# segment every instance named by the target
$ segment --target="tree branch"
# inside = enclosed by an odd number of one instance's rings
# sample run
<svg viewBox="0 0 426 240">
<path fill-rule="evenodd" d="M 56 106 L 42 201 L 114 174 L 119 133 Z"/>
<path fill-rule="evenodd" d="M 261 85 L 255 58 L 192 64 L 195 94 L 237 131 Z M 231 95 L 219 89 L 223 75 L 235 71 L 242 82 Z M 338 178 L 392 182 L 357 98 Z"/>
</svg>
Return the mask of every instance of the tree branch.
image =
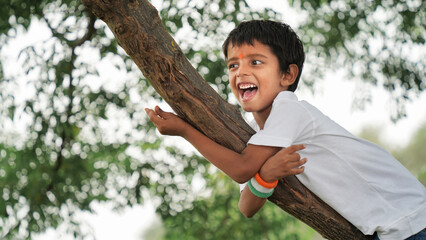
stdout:
<svg viewBox="0 0 426 240">
<path fill-rule="evenodd" d="M 95 22 L 97 19 L 96 17 L 92 12 L 88 11 L 87 12 L 89 16 L 89 22 L 87 28 L 87 30 L 85 34 L 82 38 L 71 41 L 68 45 L 72 48 L 76 48 L 74 47 L 81 46 L 85 42 L 91 39 L 94 34 L 95 34 L 96 30 L 94 24 L 95 26 Z"/>
<path fill-rule="evenodd" d="M 43 15 L 42 18 L 46 23 L 48 28 L 51 30 L 53 36 L 66 43 L 69 47 L 74 49 L 75 48 L 82 45 L 85 42 L 91 39 L 94 34 L 95 34 L 96 30 L 94 26 L 97 19 L 95 15 L 90 11 L 87 11 L 89 19 L 89 24 L 88 22 L 87 30 L 84 36 L 78 39 L 71 41 L 67 39 L 64 35 L 64 34 L 59 33 L 54 27 L 52 27 L 48 20 Z"/>
</svg>

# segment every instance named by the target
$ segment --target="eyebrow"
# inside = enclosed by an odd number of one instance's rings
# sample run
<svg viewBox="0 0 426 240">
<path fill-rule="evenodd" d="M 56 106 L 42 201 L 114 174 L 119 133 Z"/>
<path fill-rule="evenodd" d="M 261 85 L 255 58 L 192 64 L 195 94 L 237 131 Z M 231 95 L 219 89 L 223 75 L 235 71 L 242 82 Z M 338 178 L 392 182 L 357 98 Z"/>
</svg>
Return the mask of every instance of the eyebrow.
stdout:
<svg viewBox="0 0 426 240">
<path fill-rule="evenodd" d="M 247 55 L 244 55 L 244 59 L 246 57 L 252 58 L 257 57 L 264 58 L 268 58 L 264 55 L 260 54 L 251 54 Z M 229 59 L 227 59 L 227 62 L 234 61 L 240 59 L 239 56 L 237 57 L 233 57 Z"/>
</svg>

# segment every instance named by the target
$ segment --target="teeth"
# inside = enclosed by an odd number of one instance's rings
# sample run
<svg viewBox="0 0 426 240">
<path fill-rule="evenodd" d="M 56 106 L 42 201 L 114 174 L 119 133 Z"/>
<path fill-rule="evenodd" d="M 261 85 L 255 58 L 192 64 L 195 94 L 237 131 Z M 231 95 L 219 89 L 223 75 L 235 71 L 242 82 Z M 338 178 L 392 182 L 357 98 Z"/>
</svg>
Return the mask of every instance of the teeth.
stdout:
<svg viewBox="0 0 426 240">
<path fill-rule="evenodd" d="M 253 84 L 240 84 L 239 87 L 239 89 L 245 90 L 246 89 L 253 88 L 257 88 L 257 86 Z"/>
</svg>

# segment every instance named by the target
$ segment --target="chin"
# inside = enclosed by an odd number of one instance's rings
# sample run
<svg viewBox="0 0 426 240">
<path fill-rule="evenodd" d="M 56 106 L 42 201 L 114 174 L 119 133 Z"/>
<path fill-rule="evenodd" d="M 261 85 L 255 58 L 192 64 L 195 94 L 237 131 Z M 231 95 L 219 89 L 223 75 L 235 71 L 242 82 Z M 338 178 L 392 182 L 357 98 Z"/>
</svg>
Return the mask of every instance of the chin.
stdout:
<svg viewBox="0 0 426 240">
<path fill-rule="evenodd" d="M 246 112 L 251 112 L 249 113 L 256 111 L 252 108 L 248 107 L 243 107 L 242 105 L 242 109 Z"/>
</svg>

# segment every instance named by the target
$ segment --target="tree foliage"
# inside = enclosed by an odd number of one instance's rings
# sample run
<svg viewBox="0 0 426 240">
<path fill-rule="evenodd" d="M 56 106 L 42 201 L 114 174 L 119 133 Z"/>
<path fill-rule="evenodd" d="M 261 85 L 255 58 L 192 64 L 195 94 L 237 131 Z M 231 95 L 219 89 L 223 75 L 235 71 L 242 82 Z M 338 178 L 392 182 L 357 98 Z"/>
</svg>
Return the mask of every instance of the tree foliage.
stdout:
<svg viewBox="0 0 426 240">
<path fill-rule="evenodd" d="M 207 189 L 213 189 L 209 198 L 194 201 L 190 208 L 177 214 L 172 218 L 168 218 L 163 222 L 167 230 L 165 238 L 170 240 L 177 239 L 230 239 L 285 239 L 294 240 L 311 239 L 315 232 L 305 225 L 270 202 L 267 202 L 260 212 L 250 219 L 244 217 L 239 211 L 237 207 L 239 199 L 238 188 L 237 184 L 230 182 L 224 174 L 220 174 L 210 175 L 207 179 Z"/>
<path fill-rule="evenodd" d="M 51 1 L 47 0 L 0 0 L 4 7 L 0 11 L 0 238 L 11 239 L 29 238 L 33 232 L 40 232 L 49 227 L 56 227 L 65 219 L 71 219 L 70 232 L 81 238 L 78 222 L 72 220 L 77 210 L 90 210 L 91 201 L 113 201 L 117 207 L 142 203 L 145 192 L 162 199 L 158 211 L 171 230 L 168 236 L 175 236 L 178 226 L 174 223 L 185 215 L 177 214 L 187 209 L 189 214 L 212 205 L 232 210 L 219 212 L 201 219 L 213 222 L 228 216 L 230 229 L 239 229 L 238 221 L 243 221 L 236 211 L 236 196 L 222 198 L 230 193 L 214 195 L 213 201 L 201 201 L 193 191 L 194 178 L 201 177 L 213 182 L 211 187 L 216 188 L 216 180 L 209 174 L 207 164 L 202 158 L 168 147 L 160 140 L 143 112 L 146 103 L 150 104 L 161 100 L 125 54 L 118 46 L 106 26 L 83 7 L 80 1 L 72 0 Z M 420 1 L 381 1 L 358 3 L 347 1 L 300 1 L 293 2 L 296 9 L 309 14 L 298 30 L 313 62 L 322 63 L 318 59 L 346 66 L 354 76 L 362 76 L 365 81 L 384 86 L 396 93 L 393 101 L 402 103 L 424 89 L 424 59 L 412 59 L 405 50 L 424 44 L 424 3 Z M 244 0 L 227 0 L 201 1 L 173 0 L 156 3 L 164 24 L 196 68 L 213 87 L 226 99 L 230 93 L 224 66 L 220 53 L 220 46 L 227 33 L 241 20 L 265 18 L 282 19 L 280 15 L 272 11 L 252 12 Z M 48 32 L 43 40 L 32 42 L 19 50 L 18 73 L 7 71 L 10 64 L 4 55 L 5 47 L 27 31 L 34 24 L 42 25 Z M 315 73 L 325 65 L 314 65 L 305 79 L 305 85 L 312 85 Z M 385 12 L 386 19 L 376 19 L 379 12 Z M 371 39 L 377 39 L 380 47 L 372 47 Z M 14 131 L 17 127 L 25 129 L 25 134 Z M 268 214 L 275 220 L 287 217 Z M 25 89 L 26 93 L 21 95 L 19 89 Z M 199 226 L 198 231 L 208 231 Z"/>
<path fill-rule="evenodd" d="M 408 1 L 377 0 L 373 1 L 363 0 L 358 1 L 330 0 L 321 1 L 301 0 L 292 0 L 293 4 L 303 10 L 308 16 L 300 28 L 301 35 L 308 52 L 315 62 L 322 62 L 327 65 L 314 65 L 315 72 L 328 68 L 344 67 L 350 71 L 348 77 L 361 79 L 370 84 L 381 87 L 389 91 L 394 108 L 390 115 L 393 120 L 397 120 L 405 115 L 404 104 L 413 99 L 424 90 L 426 85 L 424 81 L 426 61 L 424 57 L 424 46 L 426 34 L 424 22 L 426 18 L 426 3 L 420 0 Z M 362 101 L 371 101 L 371 94 L 366 90 L 358 94 Z M 308 80 L 317 80 L 313 78 Z"/>
<path fill-rule="evenodd" d="M 418 130 L 412 139 L 406 147 L 397 151 L 393 154 L 416 176 L 422 184 L 426 186 L 426 164 L 424 160 L 426 157 L 426 149 L 424 148 L 424 144 L 426 140 L 426 123 L 424 123 Z"/>
</svg>

